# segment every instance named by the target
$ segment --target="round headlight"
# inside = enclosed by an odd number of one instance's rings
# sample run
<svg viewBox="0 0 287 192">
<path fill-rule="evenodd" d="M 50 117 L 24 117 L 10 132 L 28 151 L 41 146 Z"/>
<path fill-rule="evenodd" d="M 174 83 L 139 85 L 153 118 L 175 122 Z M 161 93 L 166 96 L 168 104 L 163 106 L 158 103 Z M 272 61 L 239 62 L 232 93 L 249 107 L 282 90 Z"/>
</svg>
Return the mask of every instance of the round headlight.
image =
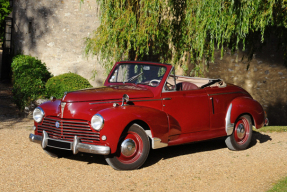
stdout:
<svg viewBox="0 0 287 192">
<path fill-rule="evenodd" d="M 91 124 L 92 128 L 96 130 L 96 131 L 100 131 L 102 129 L 104 125 L 104 121 L 103 117 L 99 114 L 95 114 L 92 118 L 91 120 Z"/>
<path fill-rule="evenodd" d="M 40 107 L 38 107 L 34 109 L 33 114 L 33 118 L 37 123 L 41 122 L 43 118 L 45 113 L 44 112 Z"/>
</svg>

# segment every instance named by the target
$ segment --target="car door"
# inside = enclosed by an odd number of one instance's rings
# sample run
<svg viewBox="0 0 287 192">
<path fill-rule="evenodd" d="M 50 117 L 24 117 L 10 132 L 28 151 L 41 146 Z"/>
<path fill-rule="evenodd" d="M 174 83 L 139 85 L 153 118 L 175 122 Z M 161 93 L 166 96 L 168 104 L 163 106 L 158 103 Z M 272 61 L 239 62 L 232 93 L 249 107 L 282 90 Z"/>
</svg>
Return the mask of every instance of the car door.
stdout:
<svg viewBox="0 0 287 192">
<path fill-rule="evenodd" d="M 179 134 L 183 134 L 195 132 L 206 131 L 210 129 L 210 112 L 209 99 L 205 90 L 203 89 L 195 89 L 197 90 L 178 91 L 174 90 L 174 91 L 163 92 L 162 95 L 163 110 L 167 113 L 169 119 L 170 127 L 170 136 Z"/>
</svg>

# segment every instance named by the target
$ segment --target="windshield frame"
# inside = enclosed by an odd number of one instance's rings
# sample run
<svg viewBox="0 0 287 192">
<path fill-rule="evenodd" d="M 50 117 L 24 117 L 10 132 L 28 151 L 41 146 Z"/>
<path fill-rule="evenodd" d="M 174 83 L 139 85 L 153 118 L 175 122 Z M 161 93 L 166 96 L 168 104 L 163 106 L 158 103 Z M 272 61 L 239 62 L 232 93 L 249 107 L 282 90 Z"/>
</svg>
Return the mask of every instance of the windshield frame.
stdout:
<svg viewBox="0 0 287 192">
<path fill-rule="evenodd" d="M 127 61 L 123 61 L 121 62 L 117 62 L 111 71 L 106 80 L 104 85 L 106 86 L 111 85 L 130 85 L 128 84 L 137 85 L 142 85 L 151 87 L 156 88 L 154 87 L 158 87 L 163 83 L 161 82 L 165 82 L 165 79 L 169 73 L 170 68 L 173 67 L 169 64 L 167 64 L 148 62 L 135 62 Z M 149 77 L 152 79 L 148 80 L 150 79 L 145 80 L 147 81 L 146 83 L 138 82 L 133 82 L 140 76 L 142 76 L 141 72 L 133 76 L 129 77 L 127 78 L 129 79 L 123 79 L 123 81 L 121 82 L 113 82 L 111 81 L 112 77 L 116 75 L 118 72 L 115 71 L 118 70 L 120 65 L 125 65 L 123 64 L 130 65 L 140 65 L 153 67 L 155 66 L 160 67 L 164 67 L 165 71 L 164 71 L 163 75 L 159 76 L 160 78 L 160 79 L 159 83 L 155 86 L 153 86 L 149 83 L 155 78 Z M 129 80 L 130 80 L 130 82 L 126 81 Z M 157 80 L 159 80 L 159 79 L 155 79 Z"/>
<path fill-rule="evenodd" d="M 164 85 L 166 85 L 167 81 L 168 81 L 168 77 L 173 76 L 174 84 L 174 88 L 170 90 L 166 90 L 165 86 L 163 86 L 162 88 L 162 92 L 175 92 L 176 90 L 176 81 L 175 68 L 173 65 L 166 79 L 165 80 Z M 173 75 L 171 74 L 174 73 Z"/>
</svg>

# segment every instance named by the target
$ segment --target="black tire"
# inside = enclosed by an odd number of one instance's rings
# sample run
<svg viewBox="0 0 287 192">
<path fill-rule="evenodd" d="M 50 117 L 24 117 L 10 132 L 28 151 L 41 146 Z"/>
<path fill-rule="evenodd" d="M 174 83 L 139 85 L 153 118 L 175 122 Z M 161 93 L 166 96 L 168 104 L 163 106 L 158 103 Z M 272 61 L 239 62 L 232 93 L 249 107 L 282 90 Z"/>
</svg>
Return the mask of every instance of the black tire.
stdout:
<svg viewBox="0 0 287 192">
<path fill-rule="evenodd" d="M 136 124 L 133 124 L 126 132 L 122 134 L 122 136 L 119 141 L 117 152 L 113 154 L 106 156 L 105 157 L 106 162 L 115 169 L 118 170 L 132 170 L 137 169 L 143 165 L 147 158 L 150 150 L 150 144 L 149 139 L 147 135 L 142 127 Z"/>
<path fill-rule="evenodd" d="M 248 115 L 244 115 L 239 117 L 234 126 L 234 129 L 232 135 L 228 136 L 225 141 L 226 144 L 229 149 L 232 150 L 236 151 L 238 150 L 242 150 L 246 149 L 249 145 L 251 141 L 252 137 L 252 124 L 251 117 Z"/>
</svg>

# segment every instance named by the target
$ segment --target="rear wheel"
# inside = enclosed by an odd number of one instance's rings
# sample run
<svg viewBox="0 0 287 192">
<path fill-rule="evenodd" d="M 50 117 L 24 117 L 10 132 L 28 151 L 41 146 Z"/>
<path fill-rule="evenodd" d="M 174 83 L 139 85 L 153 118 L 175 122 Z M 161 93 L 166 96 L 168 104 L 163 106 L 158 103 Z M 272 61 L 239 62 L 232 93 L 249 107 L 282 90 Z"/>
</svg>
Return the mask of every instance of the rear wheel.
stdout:
<svg viewBox="0 0 287 192">
<path fill-rule="evenodd" d="M 252 135 L 252 126 L 251 117 L 248 115 L 242 115 L 244 116 L 240 116 L 236 122 L 234 128 L 232 135 L 228 136 L 225 142 L 227 146 L 230 150 L 242 150 L 246 149 L 249 145 L 251 141 Z"/>
<path fill-rule="evenodd" d="M 136 169 L 143 165 L 147 158 L 150 150 L 150 144 L 149 139 L 144 130 L 142 127 L 136 124 L 133 124 L 128 130 L 128 131 L 124 133 L 119 141 L 118 148 L 116 153 L 111 155 L 105 156 L 107 163 L 115 169 L 120 170 L 131 170 Z"/>
</svg>

